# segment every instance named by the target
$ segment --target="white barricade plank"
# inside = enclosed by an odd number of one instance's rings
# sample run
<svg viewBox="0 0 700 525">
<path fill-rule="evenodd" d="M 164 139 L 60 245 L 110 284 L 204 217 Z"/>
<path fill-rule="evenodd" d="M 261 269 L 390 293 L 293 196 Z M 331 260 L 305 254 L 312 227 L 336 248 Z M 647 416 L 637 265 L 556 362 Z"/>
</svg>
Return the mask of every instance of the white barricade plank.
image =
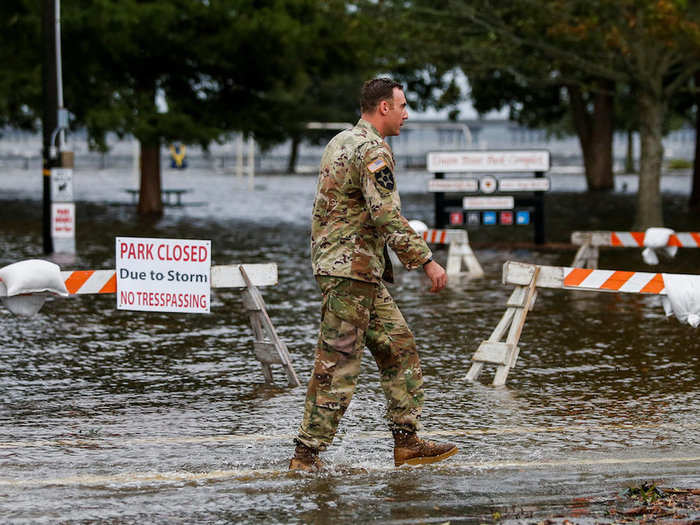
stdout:
<svg viewBox="0 0 700 525">
<path fill-rule="evenodd" d="M 299 386 L 300 383 L 293 368 L 288 350 L 285 344 L 279 337 L 266 310 L 262 296 L 249 275 L 249 265 L 239 265 L 238 270 L 246 286 L 245 294 L 247 303 L 253 303 L 255 308 L 249 310 L 249 315 L 256 338 L 255 345 L 256 356 L 260 360 L 266 380 L 272 383 L 272 373 L 270 363 L 278 363 L 284 366 L 290 386 Z"/>
<path fill-rule="evenodd" d="M 580 247 L 572 263 L 573 267 L 597 268 L 599 255 L 598 247 L 645 248 L 646 232 L 600 231 L 576 231 L 571 234 L 571 243 Z M 670 234 L 668 238 L 667 247 L 688 248 L 700 248 L 700 232 L 680 232 Z"/>
<path fill-rule="evenodd" d="M 635 272 L 565 267 L 540 266 L 540 272 L 535 286 L 542 288 L 563 288 L 575 290 L 585 290 L 605 292 L 620 292 L 665 295 L 662 273 Z M 508 261 L 503 265 L 503 284 L 528 285 L 537 266 L 531 264 Z"/>
<path fill-rule="evenodd" d="M 506 311 L 487 341 L 482 342 L 479 348 L 472 358 L 473 363 L 465 379 L 472 381 L 476 380 L 482 371 L 484 364 L 497 364 L 497 370 L 493 382 L 494 387 L 504 385 L 511 368 L 515 366 L 519 353 L 518 343 L 528 311 L 532 309 L 536 296 L 536 284 L 541 273 L 541 267 L 535 267 L 529 274 L 529 280 L 526 286 L 518 286 L 511 295 L 507 303 Z M 505 343 L 500 341 L 505 334 L 508 329 Z"/>
<path fill-rule="evenodd" d="M 273 263 L 266 264 L 222 265 L 211 267 L 211 288 L 245 288 L 246 284 L 239 270 L 241 266 L 245 268 L 254 286 L 267 286 L 276 285 L 278 281 L 277 265 Z M 116 270 L 79 270 L 77 271 L 62 271 L 61 275 L 64 280 L 66 287 L 71 295 L 82 294 L 116 293 Z"/>
<path fill-rule="evenodd" d="M 614 247 L 644 247 L 646 232 L 599 231 L 576 231 L 571 234 L 571 240 L 572 244 L 577 245 L 589 244 L 593 246 Z M 688 248 L 700 248 L 700 232 L 677 232 L 670 235 L 668 241 L 667 246 L 674 246 Z"/>
<path fill-rule="evenodd" d="M 459 229 L 448 229 L 444 230 L 430 229 L 422 232 L 422 237 L 426 242 L 436 244 L 448 244 L 448 255 L 446 267 L 446 273 L 449 275 L 457 275 L 466 274 L 473 278 L 483 277 L 484 272 L 469 244 L 467 231 Z M 462 272 L 462 267 L 463 263 L 467 268 L 467 272 Z"/>
<path fill-rule="evenodd" d="M 663 273 L 636 272 L 613 270 L 599 270 L 583 268 L 542 266 L 512 261 L 507 261 L 503 266 L 502 283 L 516 286 L 508 301 L 506 310 L 488 340 L 481 343 L 472 358 L 473 363 L 465 379 L 473 381 L 478 378 L 485 364 L 498 364 L 493 386 L 504 385 L 510 369 L 515 366 L 519 352 L 518 344 L 527 313 L 533 307 L 536 296 L 536 288 L 546 288 L 583 291 L 667 295 Z M 685 279 L 698 277 L 688 275 L 666 274 L 666 278 Z M 501 341 L 505 334 L 508 329 L 507 341 Z"/>
<path fill-rule="evenodd" d="M 242 264 L 211 266 L 210 282 L 212 288 L 243 288 L 243 303 L 248 312 L 255 339 L 253 344 L 256 357 L 261 363 L 266 382 L 273 382 L 271 364 L 279 364 L 284 367 L 290 386 L 300 386 L 286 346 L 278 336 L 266 310 L 264 302 L 257 287 L 276 285 L 278 281 L 277 265 L 273 263 L 266 264 Z M 116 270 L 79 270 L 60 272 L 70 295 L 85 294 L 116 294 Z"/>
<path fill-rule="evenodd" d="M 501 365 L 510 364 L 506 361 L 508 356 L 513 350 L 514 345 L 502 342 L 495 342 L 483 341 L 472 358 L 472 360 Z"/>
<path fill-rule="evenodd" d="M 277 265 L 273 263 L 267 264 L 254 264 L 213 266 L 211 272 L 212 288 L 245 288 L 246 284 L 239 269 L 242 265 L 245 270 L 253 286 L 267 286 L 276 285 L 278 281 Z"/>
</svg>

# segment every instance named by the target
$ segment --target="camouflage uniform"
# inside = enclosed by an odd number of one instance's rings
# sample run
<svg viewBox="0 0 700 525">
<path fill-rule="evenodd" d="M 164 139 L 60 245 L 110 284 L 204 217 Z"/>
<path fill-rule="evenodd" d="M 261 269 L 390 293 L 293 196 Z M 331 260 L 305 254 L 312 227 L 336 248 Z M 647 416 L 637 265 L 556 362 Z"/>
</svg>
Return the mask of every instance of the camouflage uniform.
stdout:
<svg viewBox="0 0 700 525">
<path fill-rule="evenodd" d="M 313 373 L 308 388 L 304 415 L 297 441 L 316 449 L 324 450 L 332 440 L 340 420 L 349 404 L 355 388 L 365 345 L 369 348 L 379 368 L 382 386 L 388 402 L 388 415 L 392 429 L 413 432 L 419 429 L 419 419 L 423 403 L 422 374 L 414 337 L 381 279 L 392 280 L 386 245 L 392 248 L 407 269 L 420 268 L 432 255 L 426 243 L 410 227 L 400 212 L 400 201 L 393 175 L 394 159 L 389 147 L 372 125 L 361 119 L 356 126 L 337 135 L 324 150 L 313 213 L 311 251 L 313 271 L 323 295 L 321 324 Z"/>
</svg>

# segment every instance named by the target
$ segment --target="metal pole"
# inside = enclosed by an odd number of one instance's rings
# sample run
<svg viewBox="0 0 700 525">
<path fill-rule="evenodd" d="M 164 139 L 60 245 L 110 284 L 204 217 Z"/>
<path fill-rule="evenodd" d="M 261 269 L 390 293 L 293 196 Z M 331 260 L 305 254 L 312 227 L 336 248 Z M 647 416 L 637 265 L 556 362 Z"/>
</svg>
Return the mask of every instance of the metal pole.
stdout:
<svg viewBox="0 0 700 525">
<path fill-rule="evenodd" d="M 54 8 L 55 26 L 55 53 L 56 75 L 56 87 L 57 109 L 57 122 L 60 122 L 60 117 L 58 113 L 64 107 L 62 83 L 62 63 L 61 40 L 60 9 L 60 0 L 55 0 Z M 61 145 L 65 144 L 65 133 L 62 129 L 57 138 L 57 152 L 60 153 L 61 149 Z"/>
<path fill-rule="evenodd" d="M 51 168 L 56 166 L 55 161 L 51 155 L 52 144 L 51 137 L 58 124 L 57 82 L 56 65 L 56 18 L 57 7 L 56 0 L 42 0 L 42 38 L 43 44 L 42 75 L 42 94 L 43 102 L 42 125 L 42 160 L 43 198 L 42 234 L 43 242 L 43 249 L 45 254 L 50 254 L 54 252 L 51 224 Z"/>
<path fill-rule="evenodd" d="M 534 240 L 535 244 L 540 245 L 545 244 L 545 224 L 544 201 L 544 191 L 536 191 L 533 198 L 535 203 L 534 218 Z M 535 172 L 535 178 L 544 178 L 544 172 Z"/>
<path fill-rule="evenodd" d="M 446 225 L 444 208 L 445 206 L 445 192 L 435 192 L 434 195 L 435 219 L 435 228 L 442 228 Z M 445 175 L 444 173 L 435 173 L 435 179 L 444 179 Z"/>
<path fill-rule="evenodd" d="M 243 138 L 242 133 L 238 133 L 236 140 L 236 175 L 238 179 L 242 178 L 243 174 Z"/>
<path fill-rule="evenodd" d="M 254 140 L 251 135 L 248 139 L 248 174 L 249 178 L 248 182 L 248 186 L 251 191 L 254 187 L 255 163 L 255 147 Z"/>
</svg>

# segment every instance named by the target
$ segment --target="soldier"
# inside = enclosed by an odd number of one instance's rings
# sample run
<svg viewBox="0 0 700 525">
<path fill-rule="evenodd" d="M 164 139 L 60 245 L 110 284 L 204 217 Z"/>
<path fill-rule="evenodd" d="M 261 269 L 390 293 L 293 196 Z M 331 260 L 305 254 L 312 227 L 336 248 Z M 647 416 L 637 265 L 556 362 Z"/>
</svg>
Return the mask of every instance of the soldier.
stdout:
<svg viewBox="0 0 700 525">
<path fill-rule="evenodd" d="M 323 466 L 318 454 L 331 443 L 340 420 L 349 405 L 359 374 L 361 357 L 366 344 L 379 367 L 382 387 L 388 402 L 388 415 L 393 436 L 395 465 L 433 463 L 457 453 L 456 445 L 435 443 L 417 438 L 419 420 L 424 399 L 422 373 L 414 338 L 402 315 L 382 281 L 394 282 L 386 245 L 392 248 L 406 269 L 422 268 L 433 283 L 430 292 L 438 292 L 446 286 L 446 271 L 432 259 L 432 253 L 422 237 L 415 233 L 400 212 L 400 201 L 394 177 L 395 158 L 383 137 L 399 135 L 401 126 L 408 117 L 406 100 L 401 85 L 387 78 L 378 78 L 365 82 L 361 94 L 361 118 L 355 126 L 336 135 L 326 147 L 322 157 L 312 219 L 311 254 L 313 271 L 323 296 L 321 323 L 313 373 L 308 386 L 304 414 L 290 466 L 292 470 L 317 471 Z"/>
</svg>

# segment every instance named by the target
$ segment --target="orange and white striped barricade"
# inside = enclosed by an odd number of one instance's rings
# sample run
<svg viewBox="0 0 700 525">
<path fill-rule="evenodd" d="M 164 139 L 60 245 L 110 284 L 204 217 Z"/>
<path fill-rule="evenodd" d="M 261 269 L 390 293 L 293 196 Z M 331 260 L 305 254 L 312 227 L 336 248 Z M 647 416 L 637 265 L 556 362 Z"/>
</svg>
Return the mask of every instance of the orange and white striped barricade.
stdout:
<svg viewBox="0 0 700 525">
<path fill-rule="evenodd" d="M 494 386 L 504 385 L 511 369 L 515 366 L 519 353 L 518 343 L 528 311 L 533 308 L 536 297 L 536 288 L 551 288 L 578 291 L 611 292 L 643 294 L 666 295 L 662 273 L 654 273 L 588 269 L 584 268 L 541 266 L 511 261 L 504 262 L 502 279 L 503 283 L 516 286 L 507 302 L 506 311 L 488 339 L 482 342 L 472 357 L 472 365 L 466 376 L 467 380 L 473 381 L 477 379 L 482 371 L 484 364 L 495 364 L 497 368 L 493 382 Z"/>
<path fill-rule="evenodd" d="M 276 285 L 278 277 L 276 264 L 240 264 L 211 266 L 211 288 L 243 288 L 244 305 L 248 313 L 255 338 L 254 349 L 256 357 L 261 363 L 266 382 L 273 382 L 271 364 L 279 364 L 284 367 L 290 386 L 300 386 L 299 381 L 292 365 L 288 350 L 284 342 L 280 340 L 265 308 L 265 304 L 257 287 Z M 81 271 L 62 271 L 61 274 L 70 295 L 89 294 L 116 294 L 116 270 L 83 270 Z"/>
<path fill-rule="evenodd" d="M 572 245 L 580 246 L 572 263 L 572 267 L 587 268 L 597 268 L 599 259 L 599 247 L 645 248 L 645 242 L 646 232 L 598 231 L 585 232 L 577 231 L 572 233 L 571 238 Z M 670 234 L 667 247 L 700 248 L 700 232 L 683 232 Z"/>
<path fill-rule="evenodd" d="M 420 233 L 425 241 L 430 244 L 448 244 L 448 253 L 446 271 L 447 275 L 467 275 L 468 277 L 475 278 L 483 277 L 484 272 L 469 244 L 468 236 L 466 231 L 461 229 L 429 229 Z M 467 272 L 462 272 L 463 264 L 467 267 Z"/>
</svg>

